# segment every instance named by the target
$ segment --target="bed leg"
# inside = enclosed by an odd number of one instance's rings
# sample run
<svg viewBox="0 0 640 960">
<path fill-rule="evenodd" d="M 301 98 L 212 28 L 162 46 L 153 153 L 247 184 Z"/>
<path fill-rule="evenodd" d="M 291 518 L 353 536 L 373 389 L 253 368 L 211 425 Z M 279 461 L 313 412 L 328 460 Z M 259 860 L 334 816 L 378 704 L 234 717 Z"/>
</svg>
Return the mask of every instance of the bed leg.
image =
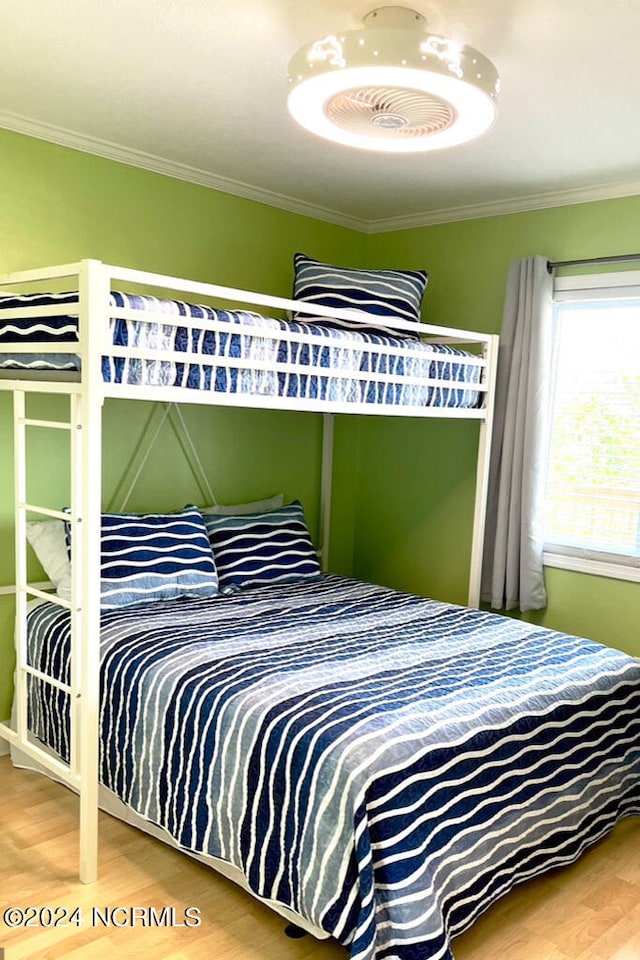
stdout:
<svg viewBox="0 0 640 960">
<path fill-rule="evenodd" d="M 284 931 L 286 936 L 292 939 L 299 939 L 306 936 L 306 931 L 300 927 L 295 924 L 291 923 L 286 926 Z"/>
</svg>

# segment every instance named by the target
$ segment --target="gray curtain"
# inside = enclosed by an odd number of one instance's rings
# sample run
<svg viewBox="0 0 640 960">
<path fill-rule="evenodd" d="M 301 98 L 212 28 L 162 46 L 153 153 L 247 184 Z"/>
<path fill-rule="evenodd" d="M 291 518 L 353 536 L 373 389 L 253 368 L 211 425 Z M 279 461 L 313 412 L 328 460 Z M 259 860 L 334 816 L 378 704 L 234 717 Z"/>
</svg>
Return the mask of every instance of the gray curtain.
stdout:
<svg viewBox="0 0 640 960">
<path fill-rule="evenodd" d="M 537 256 L 511 262 L 508 276 L 499 354 L 481 595 L 495 609 L 533 610 L 547 606 L 542 564 L 544 483 L 546 468 L 547 430 L 550 370 L 553 279 L 547 268 L 547 257 Z"/>
</svg>

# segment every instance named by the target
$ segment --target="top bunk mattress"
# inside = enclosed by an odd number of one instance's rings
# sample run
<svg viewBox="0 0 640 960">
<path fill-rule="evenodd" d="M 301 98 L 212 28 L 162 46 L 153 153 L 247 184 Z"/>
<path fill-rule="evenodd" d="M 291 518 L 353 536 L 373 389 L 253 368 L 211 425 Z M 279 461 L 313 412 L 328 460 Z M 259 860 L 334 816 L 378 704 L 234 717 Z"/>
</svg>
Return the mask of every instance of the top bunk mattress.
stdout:
<svg viewBox="0 0 640 960">
<path fill-rule="evenodd" d="M 471 408 L 482 406 L 482 362 L 479 356 L 451 346 L 395 335 L 367 322 L 347 329 L 342 324 L 321 318 L 287 321 L 244 310 L 224 310 L 180 301 L 112 291 L 109 306 L 116 314 L 109 320 L 109 343 L 115 350 L 102 356 L 102 378 L 107 383 L 183 388 L 227 394 L 245 394 L 348 403 L 422 407 Z M 80 359 L 73 346 L 78 344 L 78 293 L 49 294 L 8 295 L 0 297 L 0 351 L 0 373 L 57 377 L 61 372 L 80 372 Z M 2 319 L 2 311 L 70 305 L 68 314 L 30 316 Z M 117 356 L 118 348 L 134 348 L 136 356 Z M 68 352 L 47 352 L 46 347 L 64 348 L 68 344 Z"/>
</svg>

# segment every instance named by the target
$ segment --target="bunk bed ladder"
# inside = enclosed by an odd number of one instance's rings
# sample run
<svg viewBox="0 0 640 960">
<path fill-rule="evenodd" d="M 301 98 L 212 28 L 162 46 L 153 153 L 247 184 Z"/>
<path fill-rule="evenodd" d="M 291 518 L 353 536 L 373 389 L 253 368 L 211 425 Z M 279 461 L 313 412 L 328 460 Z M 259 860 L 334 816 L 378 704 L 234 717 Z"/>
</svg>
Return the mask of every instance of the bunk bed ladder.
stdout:
<svg viewBox="0 0 640 960">
<path fill-rule="evenodd" d="M 16 693 L 15 731 L 4 728 L 4 735 L 27 755 L 80 795 L 80 876 L 86 883 L 95 878 L 97 863 L 95 852 L 97 841 L 97 786 L 93 782 L 97 777 L 97 663 L 93 663 L 91 648 L 97 651 L 98 643 L 82 641 L 96 635 L 88 627 L 86 605 L 82 601 L 82 577 L 87 575 L 84 522 L 83 509 L 83 444 L 85 440 L 82 412 L 82 397 L 74 393 L 69 398 L 70 412 L 68 420 L 45 420 L 26 416 L 26 392 L 16 390 L 14 397 L 16 561 Z M 68 433 L 71 447 L 71 507 L 68 513 L 29 502 L 27 492 L 27 431 L 30 427 Z M 40 519 L 57 519 L 71 523 L 74 558 L 71 599 L 66 599 L 41 589 L 28 581 L 26 525 L 28 514 L 34 514 Z M 28 598 L 46 600 L 69 611 L 71 619 L 71 641 L 70 674 L 68 683 L 46 673 L 29 662 L 27 643 Z M 69 741 L 68 762 L 64 762 L 36 740 L 30 732 L 28 715 L 29 687 L 34 681 L 61 690 L 69 699 Z M 95 726 L 96 736 L 91 735 Z"/>
<path fill-rule="evenodd" d="M 97 879 L 98 821 L 100 565 L 101 466 L 101 411 L 102 401 L 100 367 L 108 297 L 108 274 L 98 261 L 82 261 L 77 274 L 79 286 L 79 338 L 83 375 L 81 383 L 30 382 L 13 389 L 14 445 L 14 471 L 16 634 L 15 728 L 0 722 L 0 735 L 50 773 L 79 794 L 79 877 L 85 884 Z M 30 427 L 67 433 L 70 444 L 70 507 L 68 512 L 29 502 L 27 478 L 27 431 Z M 70 522 L 72 535 L 73 557 L 70 601 L 27 581 L 27 515 Z M 68 684 L 30 665 L 27 644 L 28 598 L 47 600 L 69 611 L 71 620 L 70 675 Z M 29 729 L 29 687 L 32 682 L 44 683 L 61 691 L 69 697 L 70 733 L 68 763 L 38 742 Z M 68 396 L 68 419 L 53 420 L 27 416 L 27 394 Z"/>
<path fill-rule="evenodd" d="M 28 583 L 26 527 L 28 513 L 35 513 L 44 517 L 64 519 L 64 513 L 27 503 L 27 427 L 34 427 L 72 431 L 71 421 L 48 421 L 26 417 L 26 391 L 15 391 L 13 396 L 15 464 L 14 469 L 15 495 L 15 513 L 16 615 L 16 731 L 9 731 L 8 739 L 19 745 L 21 750 L 46 768 L 66 784 L 77 789 L 80 785 L 77 767 L 73 762 L 67 765 L 41 747 L 29 737 L 28 720 L 28 702 L 30 678 L 57 688 L 70 697 L 72 719 L 71 730 L 76 729 L 76 707 L 74 695 L 75 679 L 73 670 L 71 684 L 67 684 L 42 672 L 29 663 L 26 632 L 27 602 L 29 596 L 50 600 L 60 606 L 70 610 L 71 602 L 50 594 Z M 77 752 L 72 748 L 72 758 Z"/>
</svg>

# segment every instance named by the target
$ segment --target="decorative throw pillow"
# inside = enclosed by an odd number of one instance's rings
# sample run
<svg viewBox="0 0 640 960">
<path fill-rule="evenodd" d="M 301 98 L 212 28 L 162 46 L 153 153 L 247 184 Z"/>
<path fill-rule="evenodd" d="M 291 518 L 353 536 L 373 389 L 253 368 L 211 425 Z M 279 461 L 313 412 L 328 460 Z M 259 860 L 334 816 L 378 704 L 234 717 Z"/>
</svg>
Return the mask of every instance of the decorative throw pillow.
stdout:
<svg viewBox="0 0 640 960">
<path fill-rule="evenodd" d="M 266 499 L 242 503 L 225 505 L 217 504 L 200 508 L 200 512 L 204 515 L 242 515 L 265 512 L 277 509 L 283 506 L 284 498 L 283 494 L 278 494 Z"/>
<path fill-rule="evenodd" d="M 259 514 L 240 516 L 207 515 L 204 519 L 213 549 L 221 592 L 229 593 L 241 588 L 318 579 L 323 576 L 307 528 L 301 503 L 295 501 L 279 509 Z"/>
<path fill-rule="evenodd" d="M 419 322 L 421 305 L 428 278 L 426 271 L 384 270 L 367 270 L 334 266 L 311 258 L 301 253 L 295 253 L 294 258 L 294 278 L 293 299 L 328 307 L 353 309 L 368 315 Z M 352 327 L 345 321 L 322 318 L 322 323 L 329 323 L 351 329 L 380 331 L 380 327 Z M 396 328 L 395 333 L 401 336 L 418 336 L 414 333 Z M 310 313 L 296 313 L 294 319 L 314 315 Z"/>
<path fill-rule="evenodd" d="M 101 521 L 101 608 L 105 610 L 144 602 L 182 597 L 207 597 L 218 593 L 218 579 L 212 552 L 203 518 L 197 507 L 189 507 L 179 513 L 169 514 L 103 514 Z M 68 531 L 71 524 L 65 523 Z"/>
</svg>

